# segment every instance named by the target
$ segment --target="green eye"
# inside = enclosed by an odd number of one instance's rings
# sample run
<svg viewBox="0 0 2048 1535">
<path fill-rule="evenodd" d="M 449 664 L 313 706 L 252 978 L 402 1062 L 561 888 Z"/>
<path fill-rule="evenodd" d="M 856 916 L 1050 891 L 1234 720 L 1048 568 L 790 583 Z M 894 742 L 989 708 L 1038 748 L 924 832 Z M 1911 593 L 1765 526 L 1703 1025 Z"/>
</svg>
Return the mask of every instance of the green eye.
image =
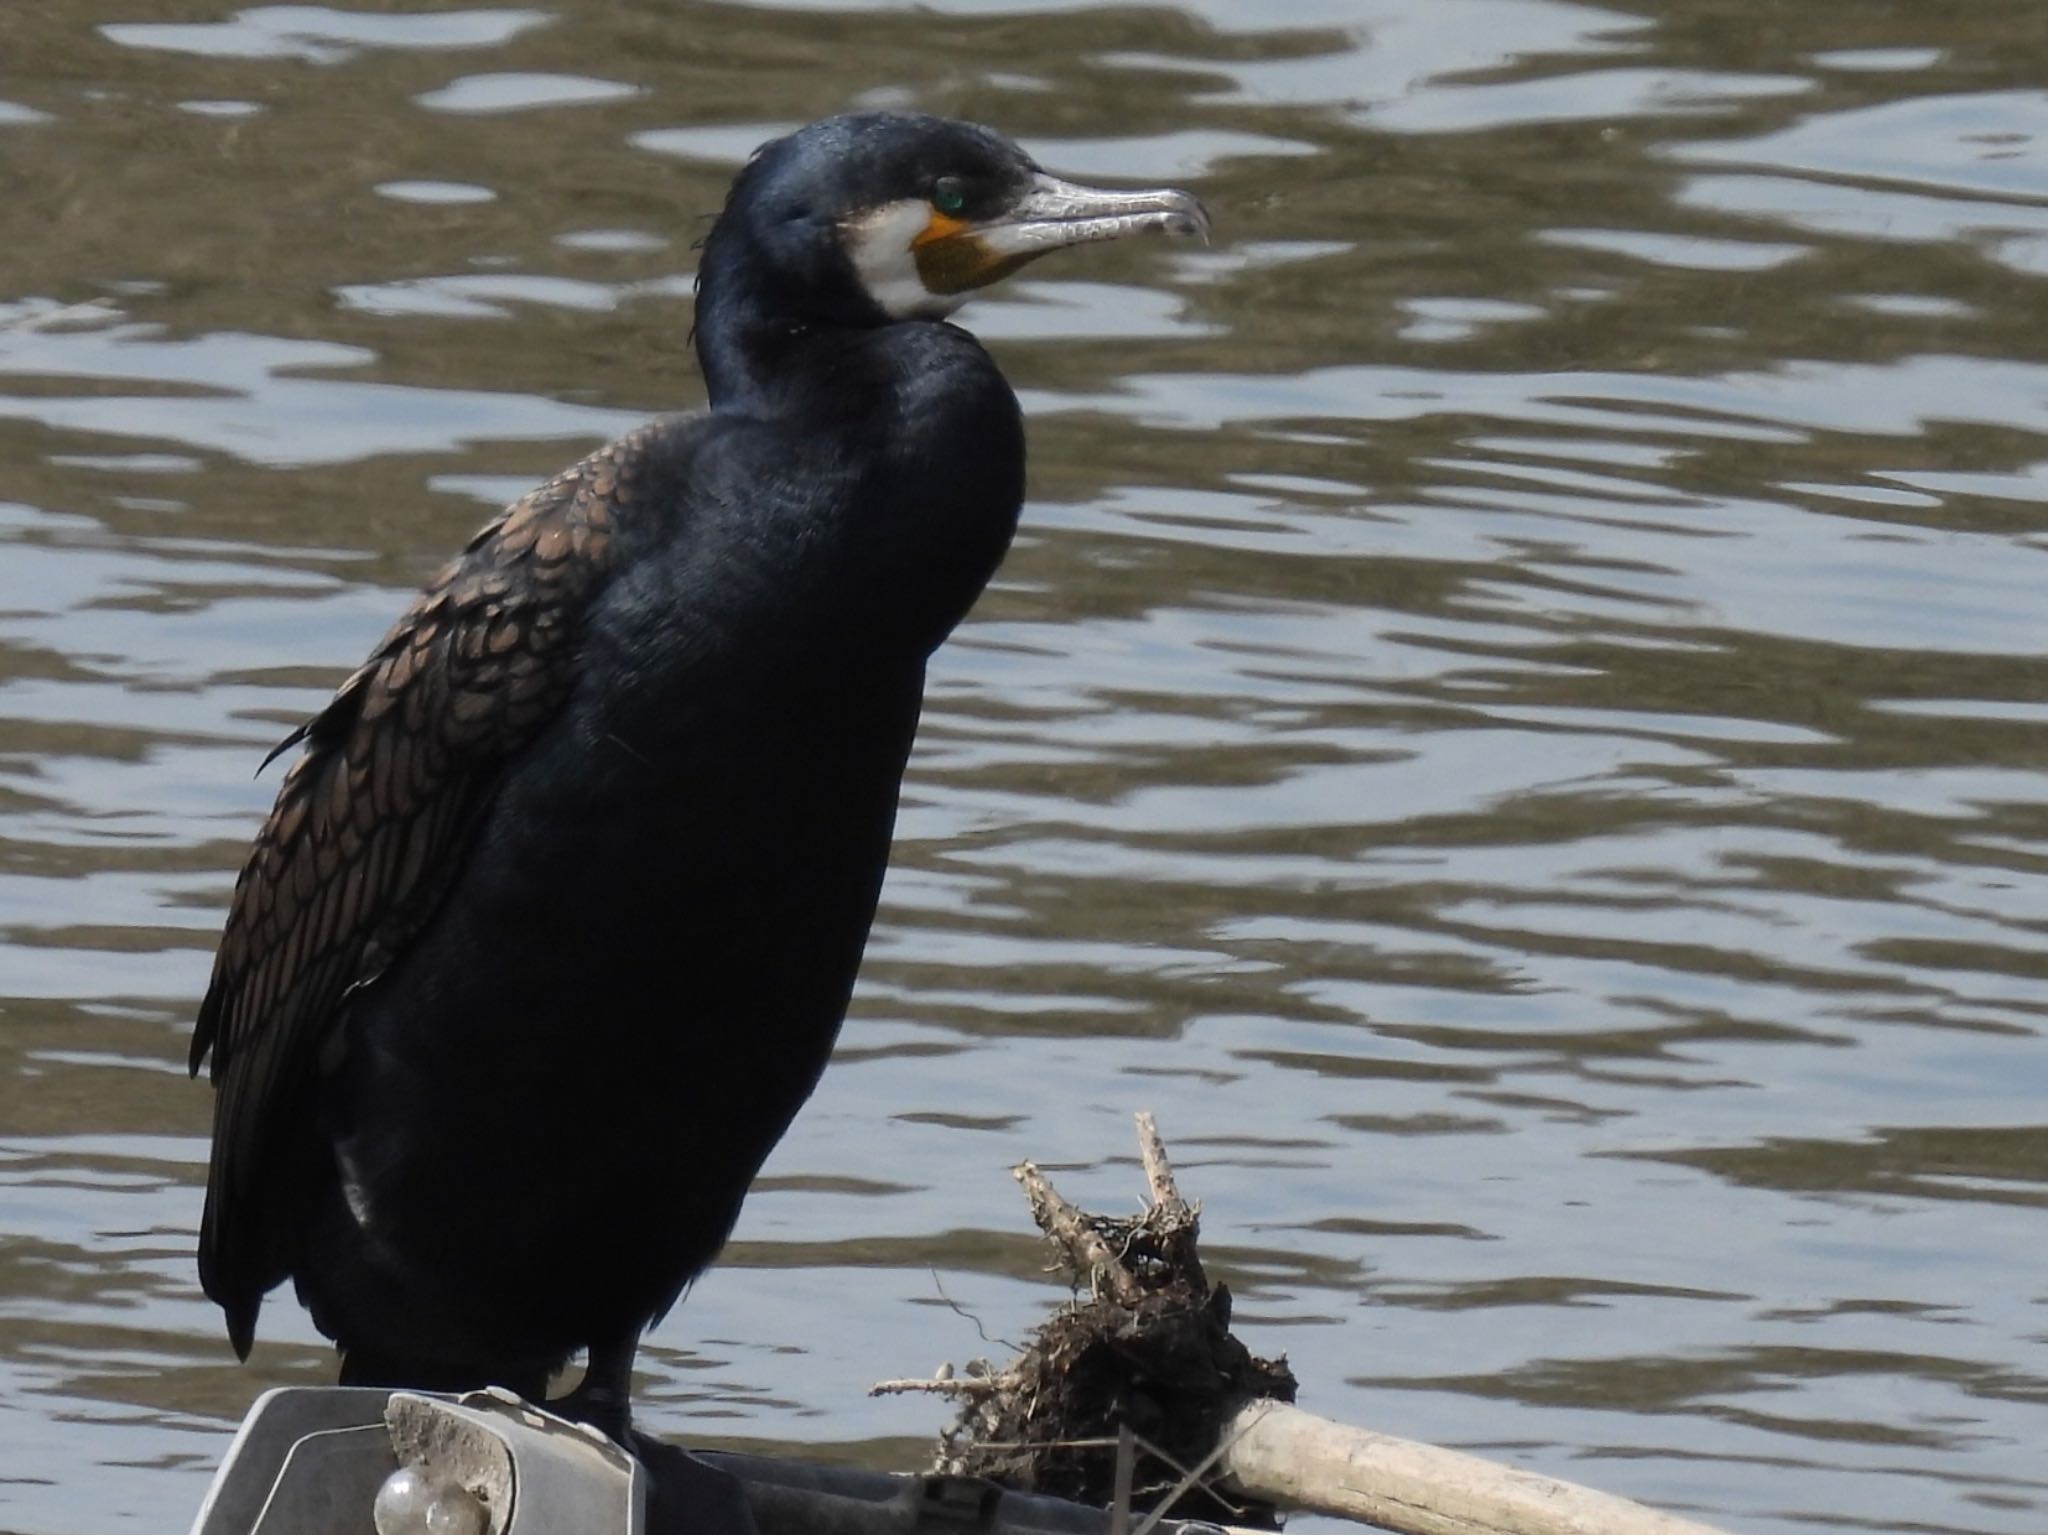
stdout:
<svg viewBox="0 0 2048 1535">
<path fill-rule="evenodd" d="M 965 206 L 967 201 L 965 188 L 958 177 L 947 176 L 939 178 L 934 184 L 931 195 L 932 206 L 942 214 L 957 215 Z"/>
</svg>

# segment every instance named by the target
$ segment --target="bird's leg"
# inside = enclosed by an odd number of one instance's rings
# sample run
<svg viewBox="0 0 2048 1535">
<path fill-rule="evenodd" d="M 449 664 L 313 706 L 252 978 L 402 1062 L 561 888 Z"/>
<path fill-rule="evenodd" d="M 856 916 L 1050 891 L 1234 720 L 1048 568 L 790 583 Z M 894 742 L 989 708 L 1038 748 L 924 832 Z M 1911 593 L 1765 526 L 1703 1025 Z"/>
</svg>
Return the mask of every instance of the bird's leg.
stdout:
<svg viewBox="0 0 2048 1535">
<path fill-rule="evenodd" d="M 544 1404 L 557 1415 L 597 1427 L 617 1443 L 630 1449 L 630 1391 L 632 1367 L 638 1344 L 637 1328 L 623 1336 L 590 1345 L 585 1373 L 579 1385 L 564 1396 Z"/>
<path fill-rule="evenodd" d="M 740 1482 L 730 1473 L 703 1462 L 683 1448 L 633 1431 L 630 1426 L 630 1376 L 639 1338 L 637 1329 L 604 1343 L 591 1345 L 584 1378 L 572 1392 L 545 1405 L 555 1414 L 597 1427 L 641 1462 L 651 1478 L 646 1530 L 652 1535 L 760 1535 Z"/>
</svg>

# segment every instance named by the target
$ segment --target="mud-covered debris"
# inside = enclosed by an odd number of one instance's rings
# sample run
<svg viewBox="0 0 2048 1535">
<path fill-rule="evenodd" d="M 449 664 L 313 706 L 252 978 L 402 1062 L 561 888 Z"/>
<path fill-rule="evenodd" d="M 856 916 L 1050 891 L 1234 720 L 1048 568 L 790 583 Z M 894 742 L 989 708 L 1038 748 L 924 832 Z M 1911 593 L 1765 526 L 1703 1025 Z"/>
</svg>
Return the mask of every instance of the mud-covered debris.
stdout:
<svg viewBox="0 0 2048 1535">
<path fill-rule="evenodd" d="M 1250 1399 L 1294 1400 L 1296 1384 L 1285 1360 L 1260 1360 L 1231 1334 L 1229 1290 L 1209 1283 L 1198 1254 L 1199 1209 L 1181 1199 L 1150 1116 L 1140 1115 L 1140 1139 L 1153 1203 L 1133 1217 L 1098 1216 L 1071 1205 L 1030 1162 L 1015 1170 L 1038 1220 L 1076 1283 L 1077 1299 L 1038 1328 L 1022 1354 L 1001 1371 L 921 1384 L 961 1398 L 960 1418 L 941 1440 L 938 1469 L 1105 1507 L 1113 1502 L 1119 1431 L 1128 1427 L 1137 1449 L 1131 1507 L 1145 1513 L 1165 1499 L 1217 1448 L 1224 1426 Z M 1273 1510 L 1225 1497 L 1203 1475 L 1171 1502 L 1174 1517 L 1274 1525 Z"/>
</svg>

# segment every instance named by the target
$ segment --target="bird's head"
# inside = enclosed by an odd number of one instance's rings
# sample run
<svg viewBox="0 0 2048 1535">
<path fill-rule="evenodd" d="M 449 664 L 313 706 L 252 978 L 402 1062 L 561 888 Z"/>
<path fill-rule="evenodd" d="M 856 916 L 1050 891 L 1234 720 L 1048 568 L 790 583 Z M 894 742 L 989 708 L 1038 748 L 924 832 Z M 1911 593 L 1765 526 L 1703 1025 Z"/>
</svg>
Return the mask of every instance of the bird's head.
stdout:
<svg viewBox="0 0 2048 1535">
<path fill-rule="evenodd" d="M 1051 251 L 1147 230 L 1206 236 L 1208 216 L 1196 198 L 1172 188 L 1132 191 L 1095 189 L 1050 176 L 1008 138 L 975 124 L 914 114 L 874 111 L 823 120 L 761 147 L 738 178 L 706 248 L 705 281 L 710 286 L 741 276 L 720 269 L 741 266 L 752 303 L 787 320 L 868 326 L 946 316 L 980 288 Z"/>
</svg>

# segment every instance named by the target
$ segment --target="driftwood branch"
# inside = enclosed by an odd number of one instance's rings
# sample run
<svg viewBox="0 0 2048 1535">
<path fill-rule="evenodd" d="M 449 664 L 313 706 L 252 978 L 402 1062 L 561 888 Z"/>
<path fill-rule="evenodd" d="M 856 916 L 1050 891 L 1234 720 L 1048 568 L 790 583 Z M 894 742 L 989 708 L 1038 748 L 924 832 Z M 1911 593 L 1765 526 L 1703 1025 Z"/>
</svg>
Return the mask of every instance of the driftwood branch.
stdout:
<svg viewBox="0 0 2048 1535">
<path fill-rule="evenodd" d="M 1137 1217 L 1096 1216 L 1070 1203 L 1028 1161 L 1014 1170 L 1039 1224 L 1090 1297 L 1051 1317 L 1018 1359 L 999 1372 L 956 1381 L 889 1382 L 879 1389 L 939 1392 L 963 1401 L 961 1420 L 942 1443 L 940 1468 L 1099 1504 L 1114 1501 L 1124 1522 L 1133 1504 L 1153 1512 L 1129 1534 L 1144 1535 L 1165 1512 L 1259 1521 L 1273 1509 L 1311 1510 L 1365 1523 L 1397 1535 L 1722 1535 L 1710 1527 L 1594 1490 L 1444 1448 L 1336 1423 L 1292 1407 L 1294 1381 L 1284 1362 L 1254 1359 L 1229 1332 L 1229 1295 L 1206 1279 L 1196 1250 L 1199 1210 L 1183 1198 L 1152 1116 L 1139 1114 L 1137 1136 L 1151 1204 Z"/>
<path fill-rule="evenodd" d="M 1452 1450 L 1332 1422 L 1286 1404 L 1261 1402 L 1246 1405 L 1229 1425 L 1219 1467 L 1245 1494 L 1286 1507 L 1335 1515 L 1408 1535 L 1722 1535 L 1712 1528 L 1631 1501 Z"/>
</svg>

